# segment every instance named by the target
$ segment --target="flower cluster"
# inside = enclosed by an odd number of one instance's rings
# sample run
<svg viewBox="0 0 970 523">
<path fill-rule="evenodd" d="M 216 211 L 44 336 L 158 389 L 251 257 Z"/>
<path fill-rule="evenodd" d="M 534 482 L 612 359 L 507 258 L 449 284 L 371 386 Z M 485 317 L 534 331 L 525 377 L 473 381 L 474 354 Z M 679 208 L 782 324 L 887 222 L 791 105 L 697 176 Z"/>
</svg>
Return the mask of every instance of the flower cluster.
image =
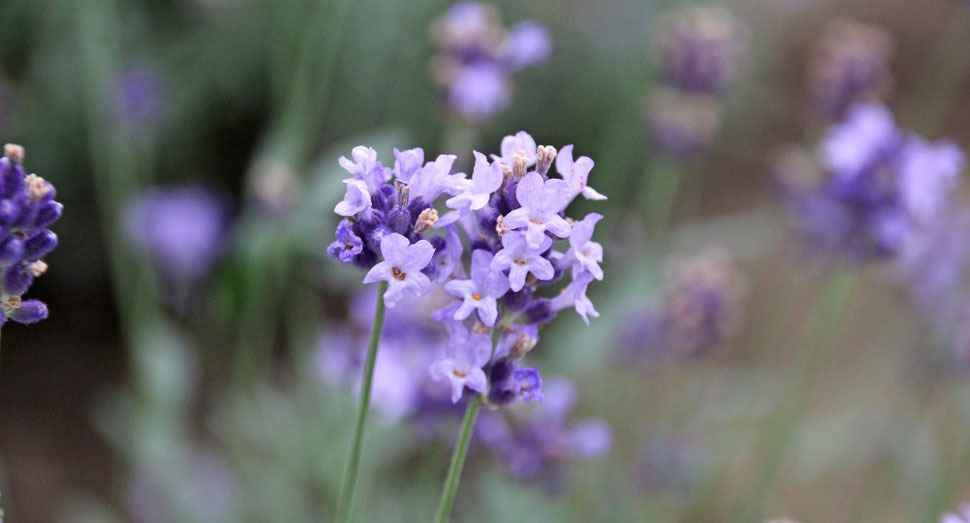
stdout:
<svg viewBox="0 0 970 523">
<path fill-rule="evenodd" d="M 898 127 L 888 109 L 878 104 L 862 104 L 851 107 L 844 121 L 830 129 L 818 151 L 822 174 L 816 185 L 791 196 L 796 219 L 809 240 L 819 247 L 833 248 L 861 260 L 897 256 L 909 238 L 931 228 L 949 206 L 949 200 L 963 165 L 963 155 L 957 147 L 946 141 L 931 143 Z"/>
<path fill-rule="evenodd" d="M 656 89 L 646 100 L 646 120 L 654 138 L 661 147 L 674 154 L 688 154 L 704 148 L 711 141 L 720 121 L 720 95 L 733 81 L 736 75 L 741 41 L 739 24 L 729 12 L 717 6 L 695 6 L 671 14 L 666 18 L 660 42 L 660 72 L 665 85 Z"/>
<path fill-rule="evenodd" d="M 491 5 L 474 2 L 462 2 L 454 5 L 430 26 L 432 39 L 439 48 L 439 54 L 433 64 L 433 77 L 449 106 L 466 120 L 476 122 L 489 119 L 509 104 L 511 85 L 510 76 L 520 69 L 540 63 L 549 56 L 552 46 L 548 31 L 541 25 L 532 21 L 519 22 L 507 32 L 501 25 L 497 9 Z"/>
<path fill-rule="evenodd" d="M 9 144 L 4 147 L 4 156 L 0 161 L 0 266 L 3 270 L 0 298 L 0 324 L 9 319 L 20 323 L 29 324 L 45 319 L 48 314 L 47 306 L 39 300 L 22 300 L 21 296 L 28 290 L 34 279 L 46 272 L 47 264 L 40 259 L 53 250 L 57 244 L 57 236 L 46 228 L 61 216 L 63 206 L 54 200 L 56 192 L 51 184 L 35 174 L 26 175 L 23 165 L 24 148 Z"/>
<path fill-rule="evenodd" d="M 585 320 L 599 315 L 585 293 L 590 282 L 602 279 L 602 246 L 591 238 L 601 215 L 593 213 L 578 221 L 565 217 L 564 210 L 578 196 L 596 200 L 607 198 L 588 186 L 588 176 L 595 163 L 587 157 L 574 158 L 571 144 L 558 151 L 552 146 L 539 146 L 526 131 L 502 139 L 501 154 L 489 158 L 476 151 L 472 175 L 450 172 L 456 156 L 443 154 L 425 164 L 422 149 L 396 150 L 394 168 L 384 167 L 371 147 L 354 147 L 352 160 L 342 157 L 339 163 L 353 176 L 345 180 L 346 196 L 334 209 L 342 217 L 328 251 L 333 257 L 367 270 L 363 283 L 388 282 L 384 298 L 387 308 L 395 308 L 406 296 L 423 297 L 436 287 L 453 299 L 432 315 L 447 331 L 449 339 L 443 356 L 429 365 L 432 378 L 450 384 L 452 402 L 458 402 L 466 388 L 485 395 L 493 405 L 506 404 L 520 396 L 525 402 L 543 399 L 541 378 L 534 368 L 517 368 L 517 362 L 538 342 L 538 327 L 566 308 L 574 308 Z M 572 280 L 550 298 L 541 296 L 539 290 L 560 280 L 568 272 Z M 433 205 L 444 199 L 443 215 Z M 553 164 L 561 177 L 548 176 Z M 554 250 L 555 243 L 563 242 L 563 250 Z"/>
<path fill-rule="evenodd" d="M 669 260 L 659 307 L 648 306 L 632 319 L 622 341 L 622 355 L 650 366 L 662 365 L 669 361 L 698 357 L 722 347 L 734 337 L 740 329 L 743 318 L 743 303 L 748 291 L 747 279 L 735 265 L 724 250 L 711 248 L 691 258 Z"/>
<path fill-rule="evenodd" d="M 841 119 L 849 107 L 857 102 L 882 100 L 892 84 L 888 65 L 895 47 L 892 35 L 883 29 L 863 24 L 847 19 L 836 19 L 827 24 L 823 35 L 814 48 L 809 64 L 809 86 L 816 109 L 825 120 Z"/>
</svg>

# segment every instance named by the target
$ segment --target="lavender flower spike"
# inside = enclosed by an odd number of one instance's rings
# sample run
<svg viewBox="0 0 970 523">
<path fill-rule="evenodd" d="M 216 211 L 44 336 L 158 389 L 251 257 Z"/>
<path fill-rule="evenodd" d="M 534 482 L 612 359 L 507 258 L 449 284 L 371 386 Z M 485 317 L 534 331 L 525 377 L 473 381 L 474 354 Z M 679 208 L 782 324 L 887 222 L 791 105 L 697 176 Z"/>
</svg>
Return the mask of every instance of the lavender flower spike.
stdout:
<svg viewBox="0 0 970 523">
<path fill-rule="evenodd" d="M 455 210 L 445 215 L 437 222 L 436 227 L 441 227 L 454 222 L 471 211 L 478 211 L 487 205 L 491 194 L 499 189 L 504 181 L 504 177 L 501 165 L 497 162 L 490 164 L 484 154 L 474 150 L 474 155 L 476 160 L 472 175 L 472 179 L 462 184 L 463 192 L 449 199 L 445 202 L 447 206 Z"/>
<path fill-rule="evenodd" d="M 468 317 L 472 311 L 477 309 L 479 317 L 484 324 L 490 327 L 495 325 L 497 314 L 497 298 L 504 296 L 509 289 L 509 280 L 502 273 L 492 270 L 490 266 L 494 256 L 488 251 L 479 249 L 472 252 L 471 280 L 453 280 L 446 283 L 444 288 L 447 293 L 464 300 L 462 304 L 455 312 L 453 316 L 455 320 L 462 320 Z"/>
<path fill-rule="evenodd" d="M 426 240 L 420 240 L 413 245 L 402 235 L 393 233 L 383 236 L 380 247 L 384 260 L 376 265 L 364 276 L 363 284 L 384 280 L 390 284 L 384 296 L 388 309 L 396 306 L 404 296 L 405 289 L 417 297 L 425 296 L 430 290 L 431 283 L 428 277 L 420 271 L 429 264 L 434 252 L 434 247 Z"/>
<path fill-rule="evenodd" d="M 473 334 L 469 335 L 462 329 L 456 329 L 452 336 L 453 340 L 458 337 L 457 343 L 448 343 L 453 347 L 454 353 L 431 365 L 430 372 L 433 379 L 437 381 L 449 381 L 451 386 L 451 399 L 454 404 L 461 398 L 464 387 L 480 393 L 487 393 L 487 379 L 482 367 L 487 363 L 491 355 L 492 343 L 488 336 L 483 334 Z"/>
<path fill-rule="evenodd" d="M 566 183 L 561 180 L 553 179 L 543 181 L 542 175 L 532 171 L 519 181 L 516 191 L 516 196 L 521 207 L 510 212 L 504 217 L 503 225 L 509 229 L 513 230 L 527 227 L 525 238 L 529 247 L 537 250 L 546 238 L 546 230 L 561 238 L 567 238 L 571 231 L 570 225 L 558 214 L 566 204 L 565 200 L 567 189 Z"/>
<path fill-rule="evenodd" d="M 581 193 L 586 199 L 595 200 L 606 200 L 607 197 L 588 186 L 588 176 L 594 165 L 593 160 L 586 156 L 582 156 L 574 161 L 572 152 L 573 150 L 573 145 L 567 145 L 560 150 L 555 160 L 557 172 L 561 175 L 568 185 L 570 197 L 574 197 Z"/>
<path fill-rule="evenodd" d="M 510 287 L 513 292 L 518 292 L 524 287 L 527 274 L 531 272 L 538 280 L 551 280 L 554 275 L 554 269 L 550 261 L 540 255 L 551 247 L 552 243 L 551 238 L 544 236 L 538 248 L 531 248 L 526 241 L 525 234 L 515 231 L 508 231 L 502 237 L 503 249 L 496 253 L 491 263 L 491 268 L 494 272 L 509 269 L 509 277 Z"/>
</svg>

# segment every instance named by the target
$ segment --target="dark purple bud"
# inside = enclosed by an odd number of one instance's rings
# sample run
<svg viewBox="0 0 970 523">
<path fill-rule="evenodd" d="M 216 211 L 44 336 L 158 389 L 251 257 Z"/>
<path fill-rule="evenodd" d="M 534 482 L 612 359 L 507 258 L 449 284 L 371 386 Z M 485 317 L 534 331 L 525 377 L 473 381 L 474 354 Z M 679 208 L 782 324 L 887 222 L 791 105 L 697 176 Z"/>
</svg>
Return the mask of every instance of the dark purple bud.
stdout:
<svg viewBox="0 0 970 523">
<path fill-rule="evenodd" d="M 514 389 L 511 381 L 502 384 L 499 386 L 495 386 L 489 391 L 488 398 L 489 402 L 495 405 L 499 405 L 500 406 L 509 404 L 515 399 L 517 395 Z"/>
<path fill-rule="evenodd" d="M 49 230 L 42 230 L 31 237 L 24 242 L 24 258 L 27 260 L 37 260 L 53 250 L 56 246 L 58 240 L 56 234 Z"/>
<path fill-rule="evenodd" d="M 412 216 L 417 216 L 421 214 L 421 212 L 430 207 L 420 196 L 416 198 L 411 198 L 408 204 L 408 210 Z"/>
<path fill-rule="evenodd" d="M 518 181 L 513 178 L 507 180 L 505 186 L 500 190 L 500 194 L 503 200 L 503 207 L 509 209 L 509 211 L 517 209 L 521 206 L 517 199 L 516 192 Z M 507 214 L 507 212 L 503 212 L 502 215 Z"/>
<path fill-rule="evenodd" d="M 525 307 L 523 313 L 524 323 L 536 325 L 546 323 L 555 317 L 555 313 L 550 306 L 548 300 L 544 299 L 537 299 Z"/>
<path fill-rule="evenodd" d="M 378 258 L 377 252 L 365 246 L 364 246 L 359 254 L 352 259 L 355 266 L 363 270 L 368 270 L 374 266 L 377 262 Z"/>
<path fill-rule="evenodd" d="M 506 381 L 512 377 L 515 370 L 515 366 L 514 362 L 506 358 L 500 358 L 493 363 L 490 372 L 490 382 L 494 384 Z"/>
<path fill-rule="evenodd" d="M 22 165 L 12 163 L 9 158 L 3 157 L 0 161 L 0 197 L 9 198 L 14 195 L 23 192 L 25 173 Z"/>
<path fill-rule="evenodd" d="M 6 266 L 16 262 L 22 258 L 24 250 L 23 242 L 21 239 L 14 237 L 9 237 L 0 247 L 0 265 Z"/>
<path fill-rule="evenodd" d="M 381 211 L 386 212 L 390 211 L 396 202 L 396 193 L 393 186 L 387 185 L 382 185 L 379 190 L 372 195 L 372 207 Z"/>
<path fill-rule="evenodd" d="M 32 225 L 35 228 L 42 228 L 46 227 L 61 217 L 63 209 L 63 205 L 55 201 L 49 201 L 41 204 L 38 209 Z M 2 203 L 0 203 L 0 224 L 3 220 L 2 215 L 3 217 Z"/>
<path fill-rule="evenodd" d="M 48 318 L 48 308 L 44 303 L 38 300 L 26 300 L 21 303 L 19 308 L 12 309 L 9 314 L 9 318 L 13 321 L 24 324 L 31 324 Z"/>
<path fill-rule="evenodd" d="M 488 396 L 489 401 L 496 405 L 505 405 L 510 403 L 517 397 L 514 377 L 515 363 L 505 357 L 494 362 L 490 371 L 490 379 L 491 387 Z"/>
<path fill-rule="evenodd" d="M 17 263 L 6 268 L 3 275 L 3 288 L 4 292 L 12 296 L 19 296 L 25 292 L 33 281 L 33 277 L 25 271 L 24 263 Z"/>
<path fill-rule="evenodd" d="M 411 216 L 408 210 L 402 207 L 396 207 L 388 213 L 387 225 L 389 230 L 399 234 L 405 235 L 410 227 L 411 223 Z"/>
<path fill-rule="evenodd" d="M 440 236 L 436 236 L 428 239 L 434 249 L 434 253 L 431 261 L 421 272 L 433 280 L 441 264 L 439 261 L 442 257 L 447 256 L 447 241 L 445 237 Z"/>
<path fill-rule="evenodd" d="M 528 287 L 524 287 L 523 289 L 517 292 L 509 292 L 504 296 L 503 300 L 506 310 L 510 311 L 521 311 L 530 303 L 531 297 L 531 292 Z"/>
<path fill-rule="evenodd" d="M 6 199 L 0 201 L 0 224 L 7 226 L 13 224 L 20 215 L 20 206 L 12 200 Z"/>
</svg>

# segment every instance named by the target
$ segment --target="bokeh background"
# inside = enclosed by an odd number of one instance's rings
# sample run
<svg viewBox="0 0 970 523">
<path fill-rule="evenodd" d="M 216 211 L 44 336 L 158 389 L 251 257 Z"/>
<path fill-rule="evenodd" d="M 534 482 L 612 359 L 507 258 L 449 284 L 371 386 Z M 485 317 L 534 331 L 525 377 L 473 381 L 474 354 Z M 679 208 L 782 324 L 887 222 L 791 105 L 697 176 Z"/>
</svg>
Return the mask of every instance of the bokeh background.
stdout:
<svg viewBox="0 0 970 523">
<path fill-rule="evenodd" d="M 451 5 L 442 1 L 242 0 L 121 1 L 5 0 L 0 5 L 0 139 L 26 146 L 26 167 L 54 183 L 66 213 L 54 227 L 61 244 L 46 260 L 51 267 L 29 293 L 50 305 L 50 319 L 32 326 L 4 325 L 0 363 L 0 504 L 8 521 L 317 521 L 332 517 L 355 408 L 353 388 L 327 380 L 317 354 L 334 339 L 328 326 L 346 326 L 361 274 L 327 257 L 345 174 L 335 160 L 358 144 L 372 145 L 387 164 L 393 148 L 423 147 L 430 158 L 439 153 L 497 152 L 502 136 L 525 129 L 542 144 L 570 145 L 597 161 L 592 180 L 610 200 L 580 207 L 606 216 L 596 236 L 605 248 L 605 281 L 589 291 L 601 314 L 588 328 L 570 313 L 550 324 L 532 357 L 542 372 L 571 378 L 578 390 L 574 417 L 605 419 L 614 433 L 610 452 L 594 459 L 564 459 L 554 478 L 518 479 L 494 453 L 473 445 L 456 504 L 456 521 L 762 521 L 783 516 L 802 521 L 933 521 L 970 498 L 970 366 L 930 324 L 884 263 L 845 262 L 806 248 L 792 228 L 773 171 L 781 147 L 793 142 L 811 152 L 832 119 L 813 108 L 812 60 L 831 20 L 848 18 L 884 30 L 892 42 L 885 85 L 877 91 L 903 126 L 933 140 L 945 136 L 963 149 L 970 139 L 970 4 L 954 0 L 737 0 L 720 4 L 733 15 L 738 43 L 733 81 L 718 93 L 714 133 L 688 152 L 665 149 L 651 116 L 649 98 L 671 83 L 660 74 L 662 41 L 673 14 L 695 2 L 609 0 L 495 2 L 504 25 L 535 19 L 547 28 L 554 47 L 547 61 L 517 73 L 507 109 L 472 125 L 446 107 L 432 77 L 430 23 Z M 717 246 L 733 260 L 745 282 L 736 319 L 716 348 L 673 361 L 642 361 L 629 353 L 650 336 L 636 333 L 670 284 L 670 265 Z M 420 521 L 430 518 L 453 439 L 421 437 L 413 419 L 383 420 L 377 415 L 368 433 L 356 517 L 363 521 Z M 164 214 L 188 253 L 214 262 L 192 277 L 173 276 L 139 249 L 130 205 L 150 187 L 188 187 L 214 195 L 227 231 L 218 247 L 195 242 L 198 220 Z"/>
</svg>

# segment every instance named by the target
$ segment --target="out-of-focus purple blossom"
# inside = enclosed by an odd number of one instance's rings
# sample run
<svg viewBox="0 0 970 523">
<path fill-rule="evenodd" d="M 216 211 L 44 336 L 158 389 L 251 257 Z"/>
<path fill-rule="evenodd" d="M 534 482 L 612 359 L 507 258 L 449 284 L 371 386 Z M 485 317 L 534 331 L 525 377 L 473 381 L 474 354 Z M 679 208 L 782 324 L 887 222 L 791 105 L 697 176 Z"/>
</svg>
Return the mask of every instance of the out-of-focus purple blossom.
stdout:
<svg viewBox="0 0 970 523">
<path fill-rule="evenodd" d="M 682 90 L 689 91 L 718 92 L 728 85 L 736 76 L 740 52 L 741 40 L 739 25 L 730 12 L 718 6 L 693 6 L 668 15 L 661 34 L 661 70 L 667 82 Z"/>
<path fill-rule="evenodd" d="M 7 144 L 4 148 L 4 155 L 0 160 L 0 268 L 2 275 L 0 288 L 0 326 L 8 319 L 27 325 L 47 318 L 48 309 L 42 302 L 35 300 L 22 300 L 21 296 L 27 291 L 34 279 L 44 273 L 48 266 L 41 258 L 53 250 L 59 242 L 56 234 L 46 228 L 60 217 L 63 206 L 54 200 L 57 192 L 51 184 L 35 174 L 27 175 L 23 166 L 24 150 L 20 145 Z"/>
<path fill-rule="evenodd" d="M 888 65 L 894 50 L 894 42 L 891 34 L 881 28 L 870 26 L 848 19 L 836 19 L 826 25 L 823 35 L 816 45 L 809 63 L 809 86 L 816 109 L 822 118 L 829 120 L 842 118 L 849 107 L 858 102 L 882 100 L 891 87 L 892 81 Z"/>
<path fill-rule="evenodd" d="M 948 512 L 941 515 L 939 522 L 942 523 L 966 523 L 970 522 L 970 503 L 962 503 L 959 507 L 957 512 Z"/>
<path fill-rule="evenodd" d="M 662 431 L 656 434 L 652 434 L 643 446 L 634 476 L 641 488 L 651 493 L 668 495 L 681 502 L 686 501 L 695 491 L 702 477 L 705 464 L 705 456 L 701 449 L 687 437 L 667 431 Z"/>
<path fill-rule="evenodd" d="M 129 202 L 124 217 L 124 222 L 129 241 L 155 263 L 157 267 L 167 275 L 178 280 L 189 281 L 205 276 L 223 253 L 230 227 L 229 202 L 223 196 L 202 189 L 182 187 L 170 189 L 154 188 L 145 191 Z"/>
<path fill-rule="evenodd" d="M 165 115 L 168 93 L 168 88 L 165 78 L 152 66 L 142 64 L 129 67 L 121 72 L 116 78 L 113 92 L 115 118 L 120 125 L 129 132 L 137 134 L 152 130 L 157 126 Z"/>
<path fill-rule="evenodd" d="M 554 481 L 565 464 L 576 459 L 595 458 L 607 453 L 612 445 L 612 432 L 606 424 L 599 420 L 589 420 L 571 421 L 570 415 L 574 407 L 576 394 L 574 385 L 561 378 L 550 378 L 544 386 L 546 401 L 539 403 L 513 403 L 501 411 L 482 413 L 476 433 L 491 451 L 501 457 L 512 475 L 523 480 L 536 480 L 542 478 Z"/>
<path fill-rule="evenodd" d="M 818 149 L 822 175 L 814 191 L 807 187 L 788 197 L 796 222 L 808 241 L 829 252 L 838 251 L 858 260 L 897 256 L 909 241 L 909 236 L 922 234 L 948 209 L 963 162 L 963 154 L 947 141 L 929 145 L 919 137 L 905 132 L 897 127 L 887 108 L 874 104 L 861 104 L 849 109 L 845 121 L 830 130 Z"/>
<path fill-rule="evenodd" d="M 713 96 L 703 93 L 682 92 L 672 88 L 658 87 L 648 97 L 645 105 L 644 114 L 649 133 L 654 141 L 667 152 L 676 155 L 689 155 L 705 149 L 713 139 L 720 121 L 718 100 Z"/>
<path fill-rule="evenodd" d="M 430 33 L 433 41 L 439 48 L 439 53 L 434 62 L 433 77 L 451 108 L 467 121 L 479 122 L 486 121 L 509 105 L 513 72 L 540 63 L 550 55 L 552 46 L 548 32 L 538 23 L 529 21 L 518 24 L 509 33 L 501 26 L 497 9 L 490 5 L 476 2 L 461 2 L 454 5 L 431 25 Z"/>
</svg>

